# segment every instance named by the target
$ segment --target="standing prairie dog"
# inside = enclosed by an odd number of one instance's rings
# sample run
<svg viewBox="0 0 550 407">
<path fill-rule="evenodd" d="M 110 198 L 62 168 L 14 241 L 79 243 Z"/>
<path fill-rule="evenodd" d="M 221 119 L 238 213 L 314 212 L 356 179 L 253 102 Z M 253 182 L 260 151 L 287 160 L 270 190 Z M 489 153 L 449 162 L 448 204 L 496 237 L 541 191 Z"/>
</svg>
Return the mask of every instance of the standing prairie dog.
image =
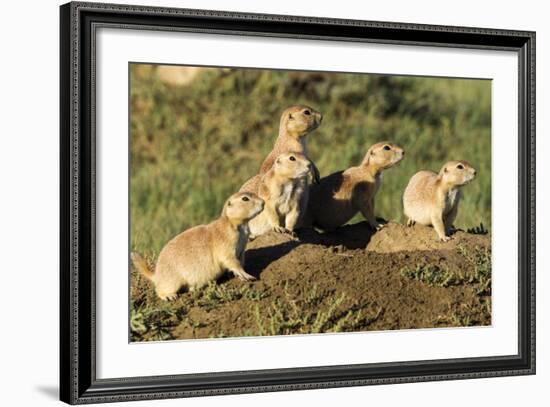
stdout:
<svg viewBox="0 0 550 407">
<path fill-rule="evenodd" d="M 265 201 L 264 210 L 256 217 L 249 222 L 250 238 L 254 238 L 269 231 L 293 233 L 301 213 L 300 203 L 305 190 L 295 186 L 305 179 L 311 171 L 312 166 L 310 161 L 305 155 L 298 153 L 283 153 L 278 156 L 270 170 L 261 176 L 258 188 L 258 196 Z"/>
<path fill-rule="evenodd" d="M 241 191 L 257 192 L 261 176 L 271 169 L 275 161 L 280 154 L 292 152 L 300 153 L 308 157 L 306 141 L 306 136 L 320 125 L 322 118 L 321 113 L 305 105 L 294 105 L 284 110 L 280 119 L 279 134 L 274 145 L 272 150 L 265 159 L 260 168 L 259 174 L 249 180 L 241 187 Z M 317 182 L 319 178 L 319 172 L 312 161 L 313 177 Z"/>
<path fill-rule="evenodd" d="M 191 292 L 215 280 L 227 270 L 243 280 L 251 280 L 255 278 L 244 271 L 243 267 L 244 263 L 244 253 L 249 234 L 248 222 L 263 210 L 264 204 L 263 200 L 254 194 L 248 193 L 238 193 L 231 196 L 225 203 L 221 216 L 211 223 L 194 227 L 179 234 L 166 244 L 159 255 L 154 272 L 150 270 L 142 257 L 136 253 L 131 254 L 132 261 L 137 270 L 154 283 L 157 295 L 164 300 L 174 299 L 181 287 L 187 287 Z"/>
<path fill-rule="evenodd" d="M 321 113 L 305 105 L 296 105 L 288 108 L 283 112 L 280 119 L 279 134 L 272 150 L 263 162 L 260 168 L 260 174 L 264 174 L 270 169 L 277 158 L 280 154 L 288 152 L 295 152 L 300 153 L 308 157 L 306 140 L 306 136 L 320 125 L 322 118 Z"/>
<path fill-rule="evenodd" d="M 461 193 L 460 188 L 473 180 L 477 171 L 465 161 L 449 161 L 442 168 L 438 174 L 432 171 L 424 170 L 416 173 L 410 180 L 405 190 L 403 198 L 404 212 L 408 219 L 407 225 L 411 226 L 416 223 L 433 226 L 440 240 L 445 242 L 450 239 L 449 234 L 457 214 Z"/>
<path fill-rule="evenodd" d="M 319 185 L 313 185 L 310 192 L 307 223 L 324 230 L 332 230 L 346 223 L 358 212 L 362 214 L 373 229 L 378 230 L 383 226 L 376 219 L 374 209 L 374 200 L 381 183 L 383 171 L 395 165 L 403 159 L 404 151 L 401 147 L 389 142 L 380 142 L 369 148 L 361 164 L 332 174 L 321 179 Z"/>
</svg>

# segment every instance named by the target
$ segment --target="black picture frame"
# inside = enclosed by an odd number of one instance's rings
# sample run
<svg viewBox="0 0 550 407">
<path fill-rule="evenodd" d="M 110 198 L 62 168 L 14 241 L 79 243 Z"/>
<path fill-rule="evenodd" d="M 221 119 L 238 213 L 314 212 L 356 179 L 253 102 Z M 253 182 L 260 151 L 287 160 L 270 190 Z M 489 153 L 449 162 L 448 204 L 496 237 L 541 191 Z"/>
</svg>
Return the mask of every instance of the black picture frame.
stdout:
<svg viewBox="0 0 550 407">
<path fill-rule="evenodd" d="M 68 403 L 75 404 L 306 389 L 423 381 L 534 374 L 535 370 L 535 32 L 350 20 L 119 5 L 73 2 L 60 6 L 60 185 L 60 399 Z M 165 30 L 223 34 L 332 40 L 516 51 L 519 57 L 519 159 L 518 178 L 519 226 L 518 247 L 519 349 L 518 354 L 508 356 L 314 367 L 148 377 L 96 379 L 95 316 L 95 94 L 95 57 L 94 38 L 96 28 L 106 26 L 137 30 Z"/>
</svg>

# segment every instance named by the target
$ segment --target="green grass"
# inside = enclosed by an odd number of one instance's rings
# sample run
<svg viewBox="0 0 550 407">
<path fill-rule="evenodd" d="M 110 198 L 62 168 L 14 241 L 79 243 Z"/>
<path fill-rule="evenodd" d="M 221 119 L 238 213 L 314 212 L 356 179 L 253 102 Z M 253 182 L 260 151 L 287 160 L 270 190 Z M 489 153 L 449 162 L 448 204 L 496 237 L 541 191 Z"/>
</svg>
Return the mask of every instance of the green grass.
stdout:
<svg viewBox="0 0 550 407">
<path fill-rule="evenodd" d="M 273 144 L 277 134 L 280 113 L 288 106 L 298 103 L 309 104 L 324 114 L 323 125 L 308 137 L 310 154 L 323 176 L 359 163 L 370 145 L 378 141 L 391 140 L 406 149 L 405 159 L 395 168 L 388 170 L 376 199 L 377 216 L 403 222 L 401 195 L 410 177 L 421 168 L 438 171 L 444 162 L 453 159 L 467 159 L 478 171 L 478 178 L 465 188 L 456 224 L 465 230 L 481 224 L 491 229 L 491 167 L 491 81 L 347 74 L 336 74 L 240 69 L 233 70 L 203 69 L 188 86 L 168 85 L 160 80 L 155 67 L 131 65 L 131 153 L 130 204 L 132 249 L 155 258 L 164 244 L 176 234 L 189 227 L 208 222 L 217 217 L 226 198 L 238 190 L 243 182 L 254 175 Z"/>
<path fill-rule="evenodd" d="M 143 302 L 137 303 L 133 300 L 130 309 L 130 331 L 132 341 L 139 341 L 146 340 L 159 341 L 173 339 L 170 329 L 177 325 L 181 319 L 185 316 L 186 309 L 175 310 L 170 304 L 166 303 L 158 305 L 153 305 Z"/>
<path fill-rule="evenodd" d="M 264 292 L 257 291 L 253 289 L 248 285 L 241 285 L 237 287 L 230 287 L 218 284 L 214 281 L 209 283 L 201 292 L 201 297 L 198 303 L 201 307 L 205 307 L 208 309 L 216 308 L 224 303 L 235 301 L 241 299 L 245 299 L 253 301 L 258 301 L 264 298 L 267 294 Z"/>
<path fill-rule="evenodd" d="M 131 300 L 130 313 L 130 332 L 133 341 L 157 341 L 173 339 L 172 330 L 183 321 L 187 319 L 192 324 L 198 327 L 202 323 L 193 321 L 188 318 L 188 312 L 190 308 L 197 306 L 209 311 L 222 307 L 226 304 L 242 300 L 254 302 L 262 301 L 268 294 L 264 291 L 259 291 L 248 285 L 233 286 L 212 282 L 199 291 L 185 295 L 180 295 L 175 301 L 169 302 L 157 300 L 151 302 L 142 296 L 138 300 Z M 220 333 L 219 337 L 226 336 Z"/>
<path fill-rule="evenodd" d="M 462 246 L 458 246 L 459 251 L 464 257 L 471 267 L 472 280 L 478 284 L 477 294 L 482 295 L 489 295 L 491 292 L 492 265 L 491 254 L 491 250 L 487 248 L 482 248 L 468 249 Z"/>
<path fill-rule="evenodd" d="M 418 264 L 415 268 L 405 267 L 400 270 L 400 274 L 404 277 L 414 280 L 419 281 L 432 286 L 438 286 L 447 287 L 456 281 L 456 277 L 455 274 L 446 268 L 437 265 L 423 264 Z"/>
<path fill-rule="evenodd" d="M 459 245 L 457 247 L 458 251 L 464 260 L 464 266 L 460 269 L 452 269 L 444 264 L 418 264 L 413 268 L 407 266 L 400 269 L 400 273 L 403 277 L 421 282 L 431 286 L 447 287 L 452 285 L 469 284 L 473 284 L 476 288 L 477 295 L 489 295 L 491 288 L 491 273 L 492 269 L 491 252 L 489 248 L 478 247 L 468 248 Z"/>
<path fill-rule="evenodd" d="M 302 300 L 291 291 L 287 282 L 281 295 L 271 299 L 266 291 L 259 291 L 248 285 L 234 286 L 212 282 L 203 289 L 194 293 L 180 296 L 176 302 L 162 302 L 150 303 L 143 300 L 131 301 L 130 330 L 132 341 L 158 341 L 174 339 L 173 329 L 186 320 L 194 328 L 206 327 L 205 323 L 191 318 L 189 314 L 190 309 L 199 307 L 209 313 L 235 303 L 242 304 L 253 315 L 253 321 L 250 327 L 237 335 L 233 334 L 229 336 L 257 336 L 298 334 L 332 332 L 349 332 L 363 329 L 378 319 L 383 310 L 378 306 L 359 306 L 345 293 L 336 294 L 324 292 L 315 285 Z M 224 332 L 220 331 L 211 338 L 228 337 Z"/>
<path fill-rule="evenodd" d="M 284 286 L 283 297 L 274 299 L 267 307 L 262 308 L 258 305 L 255 306 L 254 313 L 256 324 L 255 329 L 246 331 L 243 336 L 255 336 L 335 332 L 350 332 L 366 326 L 378 319 L 383 308 L 371 309 L 356 309 L 352 306 L 345 311 L 339 311 L 341 305 L 350 302 L 347 293 L 327 295 L 318 291 L 316 284 L 304 300 L 298 300 L 288 291 L 288 285 Z"/>
</svg>

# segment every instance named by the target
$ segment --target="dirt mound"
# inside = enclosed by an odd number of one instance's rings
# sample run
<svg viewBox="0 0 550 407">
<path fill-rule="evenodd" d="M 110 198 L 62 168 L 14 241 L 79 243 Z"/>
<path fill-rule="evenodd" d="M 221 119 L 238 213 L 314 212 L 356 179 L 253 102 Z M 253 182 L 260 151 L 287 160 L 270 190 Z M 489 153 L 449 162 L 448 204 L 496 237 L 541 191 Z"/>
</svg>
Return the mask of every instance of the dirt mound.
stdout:
<svg viewBox="0 0 550 407">
<path fill-rule="evenodd" d="M 491 273 L 490 236 L 457 231 L 450 242 L 438 242 L 433 228 L 417 226 L 410 228 L 391 222 L 375 234 L 365 222 L 342 227 L 332 233 L 321 233 L 311 230 L 300 233 L 297 239 L 281 234 L 271 233 L 260 237 L 248 245 L 245 269 L 259 280 L 246 284 L 229 276 L 197 293 L 184 293 L 172 303 L 163 303 L 156 299 L 149 283 L 136 274 L 132 274 L 132 340 L 146 340 L 311 333 L 477 325 L 491 324 Z"/>
<path fill-rule="evenodd" d="M 301 232 L 298 239 L 301 243 L 339 248 L 351 250 L 360 249 L 380 253 L 391 253 L 403 251 L 435 251 L 440 250 L 453 251 L 462 245 L 470 246 L 475 245 L 483 247 L 490 246 L 490 239 L 488 235 L 466 233 L 460 230 L 453 234 L 450 242 L 442 242 L 438 240 L 435 232 L 432 227 L 422 226 L 407 227 L 393 222 L 387 223 L 380 231 L 376 232 L 368 226 L 365 221 L 351 225 L 346 225 L 333 232 L 321 233 L 311 230 Z M 259 237 L 248 245 L 248 249 L 267 247 L 276 245 L 290 240 L 284 235 L 271 233 Z"/>
</svg>

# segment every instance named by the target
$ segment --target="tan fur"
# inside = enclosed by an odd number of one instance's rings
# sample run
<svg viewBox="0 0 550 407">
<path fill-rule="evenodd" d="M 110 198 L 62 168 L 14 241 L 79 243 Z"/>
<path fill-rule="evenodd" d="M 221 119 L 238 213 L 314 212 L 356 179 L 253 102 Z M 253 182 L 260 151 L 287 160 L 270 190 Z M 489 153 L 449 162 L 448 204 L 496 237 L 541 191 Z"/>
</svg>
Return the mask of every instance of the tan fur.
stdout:
<svg viewBox="0 0 550 407">
<path fill-rule="evenodd" d="M 272 150 L 261 165 L 259 173 L 264 174 L 270 169 L 279 155 L 288 152 L 295 152 L 303 154 L 308 157 L 306 141 L 306 136 L 320 125 L 322 118 L 321 114 L 310 107 L 303 105 L 296 105 L 288 108 L 283 112 L 280 119 L 279 134 Z"/>
<path fill-rule="evenodd" d="M 131 252 L 130 256 L 133 264 L 137 271 L 138 271 L 143 275 L 150 280 L 153 278 L 154 274 L 150 269 L 148 265 L 142 256 L 135 252 Z"/>
<path fill-rule="evenodd" d="M 357 212 L 361 212 L 371 227 L 377 230 L 383 226 L 375 219 L 374 202 L 375 196 L 380 186 L 382 172 L 398 163 L 405 156 L 402 148 L 389 142 L 381 142 L 370 147 L 361 165 L 349 168 L 344 171 L 339 171 L 321 179 L 319 185 L 311 185 L 310 196 L 306 224 L 311 224 L 324 230 L 332 230 L 348 222 Z"/>
<path fill-rule="evenodd" d="M 472 181 L 476 174 L 475 169 L 465 161 L 450 161 L 445 164 L 438 174 L 432 171 L 423 170 L 415 174 L 410 180 L 405 190 L 403 198 L 404 213 L 408 218 L 407 225 L 411 226 L 416 223 L 433 226 L 440 240 L 447 242 L 457 214 L 461 193 L 460 188 Z"/>
<path fill-rule="evenodd" d="M 258 193 L 258 190 L 262 176 L 261 174 L 258 174 L 248 180 L 243 184 L 239 190 L 239 192 L 245 192 Z"/>
<path fill-rule="evenodd" d="M 250 179 L 241 187 L 240 192 L 248 192 L 257 193 L 260 185 L 262 176 L 271 169 L 275 161 L 281 154 L 288 153 L 298 153 L 302 154 L 309 159 L 307 153 L 306 136 L 320 125 L 322 118 L 321 114 L 310 107 L 303 105 L 296 105 L 288 108 L 283 112 L 280 119 L 279 134 L 273 148 L 261 165 L 259 173 Z M 297 182 L 293 183 L 295 191 L 292 194 L 301 196 L 300 205 L 300 218 L 298 219 L 296 227 L 301 226 L 303 214 L 306 212 L 309 196 L 309 186 L 311 179 L 315 182 L 319 182 L 319 172 L 314 163 L 310 160 L 312 168 L 310 176 L 302 178 Z"/>
<path fill-rule="evenodd" d="M 165 245 L 158 258 L 154 273 L 149 270 L 144 260 L 136 253 L 132 253 L 132 259 L 135 267 L 154 283 L 157 295 L 162 299 L 174 299 L 181 288 L 186 287 L 190 290 L 195 290 L 217 279 L 226 270 L 243 280 L 251 280 L 255 278 L 244 271 L 243 267 L 244 263 L 244 253 L 249 234 L 248 223 L 263 210 L 264 203 L 262 199 L 252 193 L 236 193 L 226 201 L 221 216 L 210 224 L 197 226 L 180 233 Z"/>
<path fill-rule="evenodd" d="M 296 153 L 283 153 L 277 158 L 269 171 L 262 175 L 258 183 L 258 196 L 264 200 L 265 204 L 263 212 L 249 222 L 250 237 L 254 238 L 271 230 L 278 232 L 293 233 L 301 214 L 301 209 L 300 205 L 305 189 L 300 187 L 311 171 L 311 163 L 304 154 Z"/>
</svg>

